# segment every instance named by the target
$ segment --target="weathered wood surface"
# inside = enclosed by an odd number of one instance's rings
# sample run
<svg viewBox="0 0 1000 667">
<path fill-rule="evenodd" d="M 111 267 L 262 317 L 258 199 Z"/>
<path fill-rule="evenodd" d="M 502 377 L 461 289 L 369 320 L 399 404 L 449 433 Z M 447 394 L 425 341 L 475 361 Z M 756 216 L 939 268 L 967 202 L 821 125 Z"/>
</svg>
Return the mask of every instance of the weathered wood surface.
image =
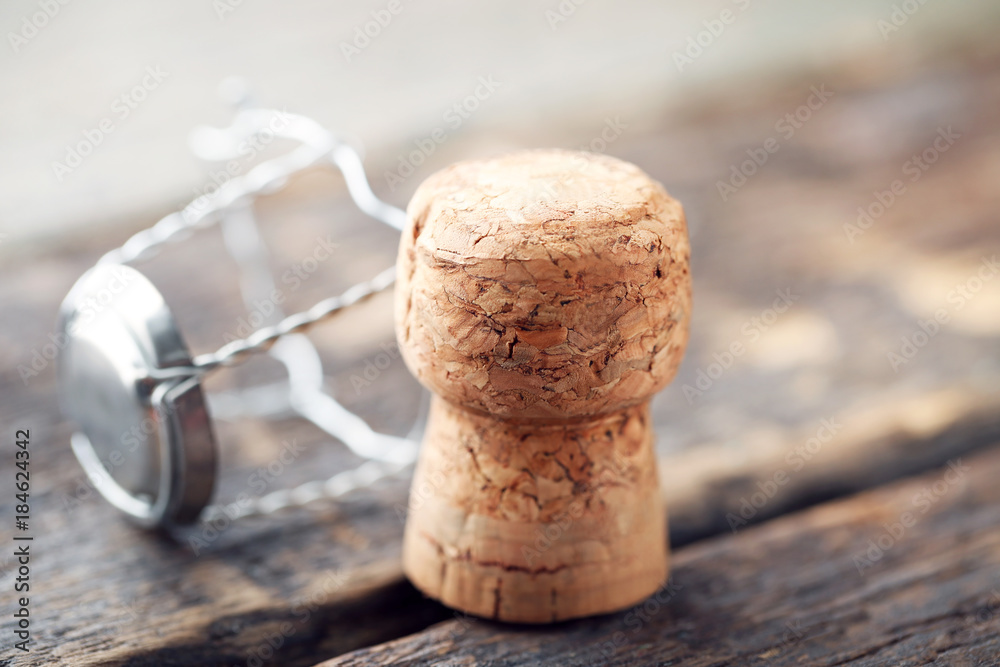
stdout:
<svg viewBox="0 0 1000 667">
<path fill-rule="evenodd" d="M 58 417 L 51 368 L 24 385 L 12 368 L 4 374 L 4 427 L 32 430 L 34 545 L 32 604 L 35 616 L 33 652 L 24 656 L 4 652 L 18 664 L 171 664 L 216 665 L 243 664 L 275 642 L 282 646 L 279 664 L 310 664 L 317 659 L 399 635 L 401 622 L 410 632 L 442 617 L 442 610 L 419 605 L 419 595 L 403 583 L 398 554 L 403 524 L 395 508 L 406 504 L 406 480 L 385 483 L 332 510 L 288 512 L 271 518 L 196 528 L 173 539 L 133 529 L 100 500 L 75 463 L 68 448 L 69 426 Z M 358 464 L 358 459 L 299 419 L 266 423 L 250 420 L 236 424 L 219 423 L 218 435 L 223 447 L 219 498 L 230 501 L 243 491 L 254 495 L 315 479 Z M 169 250 L 161 260 L 144 267 L 171 296 L 195 348 L 213 348 L 242 315 L 235 282 L 222 280 L 233 268 L 213 265 L 212 258 L 220 255 L 219 239 L 208 233 L 203 243 Z M 365 399 L 375 427 L 405 434 L 419 398 L 402 365 L 395 364 L 366 392 L 341 391 L 345 402 Z M 29 296 L 5 280 L 6 302 L 13 305 L 20 322 L 33 324 L 32 338 L 43 337 L 64 286 L 52 287 L 48 304 L 39 304 L 41 291 Z M 361 374 L 365 358 L 380 352 L 381 338 L 365 325 L 389 327 L 389 319 L 375 316 L 389 306 L 386 300 L 367 307 L 342 335 L 351 350 L 365 349 L 353 362 Z M 94 259 L 93 248 L 87 246 L 80 254 L 19 268 L 25 284 L 38 286 L 68 281 Z M 334 287 L 381 264 L 377 247 L 355 266 L 326 262 L 324 276 L 309 278 Z M 276 379 L 274 363 L 261 362 L 209 381 L 213 388 L 234 384 L 241 374 L 251 383 Z M 319 234 L 303 228 L 303 255 L 311 251 Z M 328 367 L 348 381 L 342 361 L 331 355 Z M 371 349 L 361 348 L 350 336 L 370 336 Z M 180 275 L 207 274 L 206 282 L 177 280 Z M 9 561 L 2 561 L 5 587 L 12 579 Z M 394 409 L 373 412 L 372 407 L 391 400 Z M 4 456 L 13 459 L 11 440 L 4 438 Z M 390 398 L 390 391 L 401 386 L 413 389 Z M 412 607 L 406 615 L 393 613 L 402 606 Z M 11 624 L 4 625 L 6 647 Z M 6 526 L 2 539 L 11 544 Z"/>
<path fill-rule="evenodd" d="M 689 354 L 674 384 L 653 403 L 674 546 L 729 529 L 745 500 L 757 505 L 742 515 L 754 522 L 935 466 L 996 440 L 1000 428 L 999 281 L 987 282 L 958 308 L 948 294 L 1000 247 L 996 178 L 1000 155 L 1000 71 L 995 44 L 983 42 L 921 60 L 873 69 L 868 61 L 768 88 L 731 92 L 655 121 L 634 121 L 607 150 L 646 169 L 684 203 L 691 227 L 695 303 Z M 24 383 L 18 372 L 49 344 L 58 303 L 71 284 L 101 253 L 128 236 L 124 229 L 117 237 L 69 238 L 43 254 L 7 255 L 0 271 L 0 488 L 10 490 L 13 429 L 31 428 L 33 446 L 33 653 L 23 656 L 9 652 L 10 617 L 0 619 L 0 657 L 17 665 L 242 664 L 278 637 L 282 646 L 264 664 L 304 665 L 406 634 L 452 615 L 404 584 L 398 564 L 406 481 L 387 483 L 329 511 L 297 510 L 227 528 L 198 555 L 185 542 L 154 537 L 129 527 L 88 488 L 67 447 L 70 428 L 58 415 L 51 362 Z M 311 254 L 326 235 L 351 243 L 287 295 L 289 310 L 304 306 L 394 261 L 395 235 L 365 222 L 346 202 L 335 178 L 313 174 L 293 182 L 292 191 L 265 201 L 261 217 L 280 272 Z M 384 298 L 321 329 L 316 335 L 335 393 L 385 431 L 404 432 L 418 402 L 415 384 L 398 361 L 358 382 L 392 335 L 390 305 Z M 163 289 L 196 352 L 212 349 L 238 328 L 242 312 L 233 273 L 212 230 L 140 267 Z M 220 498 L 251 489 L 250 475 L 277 461 L 284 441 L 303 447 L 295 462 L 267 481 L 267 491 L 330 474 L 358 461 L 299 420 L 266 424 L 248 420 L 218 428 L 224 451 Z M 926 149 L 949 123 L 963 135 L 862 235 L 849 242 L 843 227 L 892 183 L 912 154 Z M 745 578 L 755 596 L 791 577 L 817 614 L 848 613 L 819 599 L 832 590 L 787 568 L 768 579 L 746 563 Z M 715 183 L 771 135 L 781 138 L 781 149 L 735 194 L 722 201 Z M 942 307 L 950 319 L 896 372 L 885 356 Z M 790 139 L 776 133 L 775 124 L 824 83 L 836 93 Z M 600 127 L 555 134 L 550 127 L 489 144 L 578 146 L 602 131 Z M 686 551 L 677 572 L 695 578 L 685 589 L 735 599 L 731 578 L 710 584 L 691 569 L 698 553 L 720 542 Z M 689 404 L 682 390 L 738 341 L 745 350 Z M 210 380 L 211 390 L 279 377 L 272 364 L 257 363 Z M 975 579 L 976 561 L 956 552 L 927 552 L 926 568 L 948 562 L 956 577 Z M 764 328 L 752 322 L 767 316 L 778 291 L 791 289 L 794 304 Z M 458 137 L 434 159 L 475 156 L 482 146 Z M 937 595 L 936 581 L 900 578 L 900 595 Z M 844 425 L 806 456 L 793 453 L 816 437 L 824 419 Z M 770 499 L 756 504 L 753 494 L 779 471 L 788 477 Z M 986 521 L 981 509 L 959 503 L 950 518 Z M 760 554 L 754 544 L 769 528 L 737 535 L 741 550 Z M 0 559 L 5 608 L 12 580 L 9 560 Z M 824 568 L 824 551 L 800 552 L 809 568 Z M 870 614 L 879 600 L 860 599 L 850 614 Z M 13 516 L 12 492 L 0 497 L 0 516 Z M 11 544 L 9 523 L 2 522 L 0 544 Z M 419 637 L 435 652 L 447 645 Z M 958 534 L 974 547 L 979 533 Z M 721 626 L 732 616 L 705 620 Z"/>
<path fill-rule="evenodd" d="M 397 667 L 556 665 L 561 667 L 653 665 L 720 666 L 724 665 L 901 666 L 931 665 L 974 666 L 997 665 L 1000 657 L 1000 487 L 995 483 L 1000 471 L 999 448 L 914 478 L 768 522 L 735 535 L 711 539 L 677 551 L 671 580 L 660 592 L 626 612 L 543 627 L 506 625 L 459 616 L 417 634 L 322 663 L 323 667 L 390 665 Z"/>
</svg>

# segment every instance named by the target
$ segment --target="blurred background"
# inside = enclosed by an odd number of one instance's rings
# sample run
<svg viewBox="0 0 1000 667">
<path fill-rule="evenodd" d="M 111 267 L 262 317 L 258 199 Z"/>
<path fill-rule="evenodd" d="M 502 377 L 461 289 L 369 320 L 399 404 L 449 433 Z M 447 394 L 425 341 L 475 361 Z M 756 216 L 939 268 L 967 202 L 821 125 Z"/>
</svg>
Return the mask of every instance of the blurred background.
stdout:
<svg viewBox="0 0 1000 667">
<path fill-rule="evenodd" d="M 456 157 L 499 150 L 513 143 L 554 144 L 597 136 L 608 117 L 621 116 L 634 137 L 653 121 L 669 125 L 706 95 L 726 95 L 729 112 L 751 107 L 765 98 L 760 83 L 836 65 L 864 70 L 872 83 L 888 69 L 911 67 L 925 55 L 924 71 L 933 71 L 941 50 L 980 35 L 986 44 L 999 10 L 989 1 L 865 1 L 719 0 L 705 3 L 607 2 L 576 0 L 510 4 L 399 0 L 397 13 L 385 14 L 389 1 L 340 4 L 301 1 L 278 3 L 231 0 L 175 3 L 11 0 L 0 10 L 6 45 L 0 56 L 0 115 L 5 121 L 1 137 L 0 221 L 13 242 L 26 236 L 63 234 L 74 228 L 131 224 L 157 207 L 181 203 L 204 183 L 206 173 L 187 148 L 188 133 L 199 123 L 223 124 L 230 116 L 215 94 L 220 81 L 233 74 L 249 78 L 261 104 L 297 111 L 358 139 L 369 149 L 371 174 L 395 167 L 395 157 L 439 125 L 447 126 L 450 141 L 414 175 L 414 182 Z M 499 85 L 457 128 L 442 122 L 444 113 L 475 91 L 480 77 L 492 77 Z M 114 127 L 78 166 L 65 173 L 54 166 L 107 117 Z M 900 99 L 901 108 L 874 109 L 880 115 L 931 113 L 944 101 L 928 90 L 926 99 Z M 134 102 L 129 91 L 142 84 L 148 67 L 163 74 Z M 416 184 L 410 181 L 390 197 L 402 205 Z M 666 151 L 673 160 L 692 149 L 686 145 Z M 873 148 L 892 139 L 870 137 Z M 729 164 L 715 166 L 724 175 Z"/>
<path fill-rule="evenodd" d="M 1000 330 L 1000 281 L 986 282 L 973 299 L 950 294 L 997 245 L 996 31 L 1000 8 L 993 2 L 722 0 L 706 3 L 601 2 L 576 0 L 515 4 L 440 2 L 280 3 L 228 0 L 196 2 L 7 2 L 1 10 L 7 48 L 0 50 L 0 118 L 0 261 L 16 264 L 91 240 L 100 253 L 227 179 L 224 168 L 195 159 L 188 141 L 195 126 L 228 124 L 233 110 L 219 94 L 220 82 L 235 74 L 246 78 L 259 104 L 311 116 L 363 148 L 376 193 L 402 208 L 423 177 L 452 162 L 526 146 L 585 148 L 632 160 L 665 184 L 686 206 L 693 241 L 696 306 L 691 349 L 680 378 L 657 404 L 665 448 L 709 442 L 737 447 L 841 411 L 960 385 L 991 392 L 997 375 L 996 337 Z M 336 176 L 294 181 L 292 193 L 277 197 L 269 229 L 279 268 L 307 256 L 321 231 L 360 248 L 323 268 L 325 281 L 310 281 L 291 301 L 305 306 L 364 270 L 349 263 L 391 261 L 394 236 L 371 229 L 369 242 L 347 236 L 360 219 L 348 209 L 331 214 L 344 191 Z M 204 308 L 167 261 L 149 268 L 163 271 L 183 321 Z M 949 320 L 911 362 L 906 341 L 941 307 Z M 380 309 L 370 332 L 353 328 L 341 351 L 371 338 L 391 340 L 387 308 Z M 292 231 L 288 206 L 313 207 L 312 228 Z M 208 282 L 234 287 L 232 267 L 197 268 Z M 795 304 L 772 321 L 768 309 L 780 294 L 791 294 Z M 218 344 L 219 330 L 205 335 L 192 323 L 195 347 Z M 240 160 L 239 171 L 280 149 L 270 145 Z M 743 344 L 744 354 L 729 360 L 732 344 Z M 909 162 L 926 150 L 933 163 Z M 214 243 L 210 232 L 194 243 Z"/>
<path fill-rule="evenodd" d="M 226 125 L 233 115 L 219 84 L 234 74 L 246 78 L 259 104 L 310 116 L 362 148 L 375 193 L 402 208 L 423 178 L 454 161 L 525 147 L 583 148 L 631 160 L 659 180 L 685 206 L 693 246 L 694 310 L 690 348 L 676 381 L 654 400 L 654 410 L 674 544 L 729 530 L 725 516 L 778 469 L 795 474 L 754 521 L 924 469 L 993 440 L 1000 434 L 1000 45 L 1000 4 L 987 0 L 714 0 L 696 3 L 583 0 L 502 3 L 392 0 L 340 3 L 221 0 L 166 3 L 82 0 L 9 0 L 0 9 L 5 44 L 0 51 L 0 195 L 0 416 L 31 425 L 51 450 L 63 452 L 70 428 L 57 416 L 52 365 L 31 366 L 50 338 L 59 301 L 78 276 L 104 252 L 219 184 L 225 166 L 196 160 L 188 141 L 196 125 Z M 302 264 L 328 236 L 341 249 L 288 295 L 288 311 L 305 307 L 392 263 L 398 237 L 353 209 L 338 174 L 316 169 L 260 203 L 260 220 L 277 275 Z M 393 340 L 389 296 L 385 295 L 314 333 L 337 397 L 382 430 L 405 433 L 418 409 L 417 386 L 398 359 L 373 374 L 368 368 Z M 207 230 L 140 267 L 166 295 L 196 353 L 216 349 L 244 318 L 233 264 L 225 257 L 217 230 Z M 293 437 L 308 445 L 302 463 L 283 474 L 281 487 L 357 463 L 300 422 L 219 424 L 225 459 L 220 496 L 243 490 L 249 470 L 274 458 L 276 442 Z M 209 382 L 212 390 L 279 377 L 263 360 Z M 64 459 L 48 477 L 56 499 L 66 496 L 80 476 Z M 238 161 L 237 173 L 283 148 L 274 144 Z M 52 512 L 49 528 L 66 528 L 77 514 Z M 384 548 L 393 556 L 397 539 L 391 529 Z"/>
<path fill-rule="evenodd" d="M 1000 286 L 988 261 L 998 244 L 998 51 L 999 6 L 991 2 L 724 0 L 706 3 L 561 1 L 514 4 L 441 2 L 273 3 L 233 0 L 191 3 L 5 2 L 0 18 L 7 43 L 0 68 L 0 261 L 13 270 L 4 285 L 12 317 L 50 329 L 56 303 L 82 269 L 108 248 L 229 179 L 224 164 L 205 164 L 190 151 L 193 127 L 228 124 L 233 112 L 219 84 L 235 74 L 246 78 L 258 104 L 309 115 L 362 147 L 375 192 L 401 208 L 424 177 L 452 162 L 526 146 L 584 148 L 632 160 L 662 182 L 686 207 L 694 247 L 695 312 L 690 350 L 678 379 L 655 403 L 663 452 L 693 449 L 692 456 L 739 461 L 772 449 L 775 457 L 837 415 L 862 450 L 891 429 L 933 434 L 966 412 L 997 405 Z M 339 176 L 317 172 L 294 180 L 289 190 L 263 201 L 263 223 L 278 273 L 313 253 L 318 238 L 332 236 L 345 250 L 289 297 L 290 308 L 304 307 L 392 261 L 396 238 L 347 206 Z M 234 267 L 220 259 L 218 233 L 209 230 L 145 267 L 166 293 L 197 351 L 217 347 L 241 316 Z M 386 409 L 376 388 L 351 383 L 379 343 L 392 342 L 390 310 L 383 299 L 364 317 L 317 332 L 344 400 L 374 416 Z M 45 338 L 17 342 L 14 332 L 0 331 L 4 361 L 13 368 L 29 360 Z M 285 148 L 273 144 L 239 158 L 237 172 Z M 412 382 L 399 362 L 380 378 L 387 387 Z"/>
</svg>

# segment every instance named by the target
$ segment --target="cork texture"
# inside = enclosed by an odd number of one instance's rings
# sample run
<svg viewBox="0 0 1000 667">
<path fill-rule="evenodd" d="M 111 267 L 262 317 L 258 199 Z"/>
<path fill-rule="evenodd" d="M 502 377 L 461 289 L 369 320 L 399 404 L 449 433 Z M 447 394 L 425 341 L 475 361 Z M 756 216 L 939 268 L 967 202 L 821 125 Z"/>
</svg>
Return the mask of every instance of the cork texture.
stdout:
<svg viewBox="0 0 1000 667">
<path fill-rule="evenodd" d="M 421 458 L 412 487 L 409 518 L 404 536 L 404 570 L 417 587 L 448 605 L 483 617 L 526 623 L 542 623 L 622 609 L 641 601 L 662 584 L 667 574 L 666 510 L 660 499 L 647 406 L 638 406 L 589 422 L 542 426 L 496 421 L 435 398 Z"/>
<path fill-rule="evenodd" d="M 558 418 L 597 414 L 642 400 L 667 384 L 675 374 L 687 342 L 690 302 L 689 247 L 682 207 L 637 167 L 609 157 L 565 151 L 526 151 L 490 161 L 460 163 L 433 175 L 419 187 L 408 209 L 410 220 L 400 248 L 396 309 L 398 334 L 406 363 L 423 383 L 456 403 L 498 416 L 525 418 Z"/>
<path fill-rule="evenodd" d="M 637 603 L 657 589 L 667 576 L 666 512 L 660 500 L 648 409 L 649 397 L 673 378 L 686 347 L 691 299 L 688 242 L 683 210 L 659 185 L 634 166 L 609 157 L 565 151 L 524 151 L 492 160 L 460 163 L 436 174 L 421 185 L 410 204 L 398 260 L 396 326 L 403 357 L 418 379 L 436 393 L 413 486 L 404 543 L 404 570 L 418 588 L 458 610 L 505 621 L 542 623 L 612 611 Z"/>
</svg>

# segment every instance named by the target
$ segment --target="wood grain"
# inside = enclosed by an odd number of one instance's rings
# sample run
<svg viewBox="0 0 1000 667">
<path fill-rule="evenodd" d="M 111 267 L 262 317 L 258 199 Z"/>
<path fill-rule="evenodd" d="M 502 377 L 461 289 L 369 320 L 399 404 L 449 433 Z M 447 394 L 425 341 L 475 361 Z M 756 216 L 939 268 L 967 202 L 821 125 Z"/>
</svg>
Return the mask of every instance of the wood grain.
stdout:
<svg viewBox="0 0 1000 667">
<path fill-rule="evenodd" d="M 976 457 L 954 460 L 950 465 L 900 483 L 768 522 L 738 535 L 713 539 L 676 551 L 672 580 L 655 595 L 626 612 L 546 627 L 520 627 L 460 616 L 417 634 L 322 663 L 322 667 L 373 665 L 422 666 L 604 665 L 610 667 L 642 664 L 727 665 L 993 665 L 1000 655 L 1000 488 L 994 483 L 1000 472 L 1000 448 Z"/>
<path fill-rule="evenodd" d="M 723 91 L 647 122 L 622 118 L 630 126 L 608 150 L 642 167 L 684 202 L 691 232 L 695 306 L 687 361 L 652 409 L 675 546 L 731 530 L 728 517 L 781 470 L 789 480 L 736 531 L 744 560 L 730 552 L 727 561 L 745 568 L 739 581 L 703 579 L 691 568 L 690 609 L 721 596 L 719 615 L 701 621 L 723 627 L 740 613 L 725 597 L 738 583 L 744 601 L 787 580 L 800 588 L 817 615 L 802 620 L 817 636 L 840 615 L 884 618 L 937 603 L 941 619 L 927 624 L 905 639 L 884 624 L 885 641 L 944 648 L 953 640 L 930 636 L 955 622 L 993 610 L 980 574 L 992 572 L 978 555 L 990 533 L 984 508 L 959 503 L 948 518 L 965 533 L 939 533 L 971 548 L 968 553 L 922 542 L 899 576 L 851 607 L 828 582 L 824 550 L 800 551 L 803 572 L 766 569 L 771 550 L 809 548 L 790 536 L 754 543 L 763 534 L 750 524 L 929 469 L 995 442 L 1000 434 L 997 281 L 987 283 L 959 310 L 947 297 L 1000 247 L 996 177 L 1000 156 L 1000 46 L 990 37 L 904 62 L 863 60 L 753 89 Z M 407 482 L 382 485 L 335 511 L 297 511 L 227 529 L 199 556 L 185 542 L 159 539 L 128 527 L 88 489 L 67 447 L 70 427 L 58 415 L 51 364 L 44 357 L 59 302 L 75 279 L 102 253 L 168 211 L 155 211 L 113 234 L 70 235 L 50 247 L 5 253 L 0 278 L 0 485 L 9 490 L 14 428 L 32 431 L 36 544 L 35 645 L 30 655 L 0 654 L 19 665 L 242 664 L 286 622 L 296 622 L 293 603 L 316 599 L 316 610 L 265 664 L 305 665 L 410 632 L 452 615 L 403 584 L 399 561 Z M 295 288 L 285 284 L 289 311 L 304 307 L 392 263 L 397 235 L 366 223 L 348 203 L 336 178 L 311 173 L 292 183 L 290 192 L 262 201 L 262 222 L 280 274 L 308 256 L 327 235 L 345 249 Z M 340 398 L 383 430 L 404 433 L 418 403 L 417 386 L 396 356 L 384 370 L 373 365 L 392 340 L 391 305 L 382 299 L 316 332 L 331 384 Z M 141 267 L 168 297 L 195 352 L 214 350 L 245 316 L 235 278 L 215 232 L 206 232 Z M 220 496 L 227 499 L 248 488 L 250 475 L 276 461 L 286 440 L 304 447 L 297 460 L 268 482 L 268 491 L 336 472 L 358 460 L 300 421 L 220 423 L 223 462 Z M 723 202 L 715 184 L 772 134 L 776 123 L 823 83 L 836 94 L 734 195 Z M 843 227 L 901 174 L 902 166 L 950 123 L 962 136 L 861 236 L 849 241 Z M 886 356 L 941 307 L 951 317 L 909 362 L 893 370 Z M 547 128 L 499 138 L 489 146 L 579 145 L 602 128 L 578 128 L 559 136 Z M 760 635 L 751 648 L 770 651 L 788 610 L 778 605 L 761 630 L 745 627 L 718 640 L 724 643 Z M 683 393 L 736 341 L 747 348 L 703 393 L 688 401 Z M 262 362 L 210 381 L 212 391 L 280 377 L 273 365 Z M 825 418 L 844 426 L 797 471 L 786 458 L 816 435 Z M 842 658 L 875 649 L 877 642 L 855 626 L 827 650 Z M 794 305 L 765 329 L 753 324 L 789 289 Z M 992 654 L 970 640 L 963 656 L 946 655 L 955 664 L 989 664 Z M 843 527 L 828 539 L 813 531 L 809 540 L 832 548 L 855 537 Z M 456 135 L 448 150 L 474 158 L 480 144 Z M 525 655 L 541 641 L 520 630 L 521 645 L 493 647 Z M 432 635 L 411 640 L 431 653 L 451 645 Z M 698 637 L 677 607 L 678 642 Z M 10 558 L 0 557 L 5 607 L 9 599 Z M 12 494 L 2 494 L 0 516 L 13 516 Z M 883 593 L 899 594 L 897 607 L 878 606 Z M 23 380 L 20 368 L 38 363 L 38 375 Z M 0 621 L 0 637 L 11 637 L 7 614 Z M 10 524 L 2 523 L 0 543 L 10 544 Z M 852 582 L 848 564 L 831 568 Z M 967 580 L 979 588 L 963 598 Z"/>
</svg>

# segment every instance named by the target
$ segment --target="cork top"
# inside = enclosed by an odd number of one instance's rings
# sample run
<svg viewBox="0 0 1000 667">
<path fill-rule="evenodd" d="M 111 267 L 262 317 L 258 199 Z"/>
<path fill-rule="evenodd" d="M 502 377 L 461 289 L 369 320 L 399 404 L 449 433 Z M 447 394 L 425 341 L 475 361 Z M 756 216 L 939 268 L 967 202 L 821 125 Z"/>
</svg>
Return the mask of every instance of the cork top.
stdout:
<svg viewBox="0 0 1000 667">
<path fill-rule="evenodd" d="M 500 259 L 522 261 L 548 257 L 546 249 L 582 254 L 592 253 L 622 235 L 622 227 L 631 227 L 650 215 L 672 219 L 684 219 L 679 205 L 635 166 L 609 157 L 568 151 L 537 150 L 517 153 L 493 160 L 459 163 L 430 177 L 415 194 L 409 209 L 424 247 L 434 246 L 437 252 L 461 263 L 471 259 Z M 636 248 L 646 240 L 654 241 L 655 234 L 639 228 L 639 238 L 625 242 Z"/>
<path fill-rule="evenodd" d="M 556 420 L 603 413 L 643 401 L 673 378 L 686 344 L 690 303 L 689 248 L 682 206 L 637 167 L 614 158 L 572 151 L 539 150 L 520 152 L 490 160 L 458 163 L 428 178 L 415 193 L 408 210 L 409 223 L 401 241 L 396 306 L 397 332 L 406 362 L 422 382 L 452 402 L 507 419 Z"/>
</svg>

